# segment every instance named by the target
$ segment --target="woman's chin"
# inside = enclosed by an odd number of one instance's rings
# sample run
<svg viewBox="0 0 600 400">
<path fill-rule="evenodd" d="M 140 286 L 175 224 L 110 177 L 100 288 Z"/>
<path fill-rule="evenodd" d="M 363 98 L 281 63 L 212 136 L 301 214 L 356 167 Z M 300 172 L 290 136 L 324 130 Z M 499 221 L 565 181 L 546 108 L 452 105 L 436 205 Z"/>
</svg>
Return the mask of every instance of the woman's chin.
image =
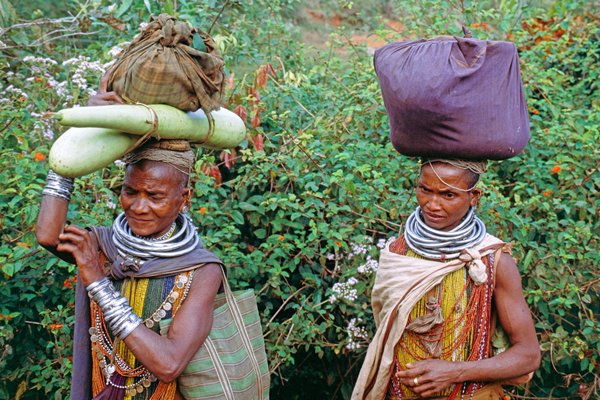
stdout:
<svg viewBox="0 0 600 400">
<path fill-rule="evenodd" d="M 152 232 L 145 230 L 138 230 L 132 229 L 132 233 L 137 236 L 142 237 L 149 237 L 153 236 L 152 233 Z"/>
<path fill-rule="evenodd" d="M 447 224 L 447 221 L 443 218 L 437 218 L 426 216 L 424 216 L 423 219 L 426 225 L 430 227 L 431 228 L 439 230 L 444 230 Z"/>
<path fill-rule="evenodd" d="M 129 226 L 131 230 L 131 232 L 137 236 L 144 237 L 150 237 L 155 236 L 155 232 L 154 231 L 151 227 L 143 226 L 139 226 L 138 224 L 134 223 L 133 224 L 129 223 Z"/>
</svg>

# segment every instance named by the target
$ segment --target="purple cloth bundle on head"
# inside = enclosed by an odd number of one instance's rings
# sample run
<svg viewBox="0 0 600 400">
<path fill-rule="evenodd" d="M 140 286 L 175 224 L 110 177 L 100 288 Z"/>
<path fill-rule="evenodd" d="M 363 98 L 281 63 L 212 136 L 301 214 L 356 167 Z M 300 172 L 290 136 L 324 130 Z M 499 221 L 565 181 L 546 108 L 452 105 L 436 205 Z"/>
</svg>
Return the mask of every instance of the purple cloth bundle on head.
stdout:
<svg viewBox="0 0 600 400">
<path fill-rule="evenodd" d="M 403 41 L 389 44 L 375 51 L 374 62 L 390 124 L 392 145 L 402 154 L 410 156 L 456 158 L 476 160 L 487 159 L 498 160 L 512 157 L 522 152 L 529 139 L 529 122 L 527 108 L 522 86 L 518 56 L 515 45 L 509 42 L 476 40 L 471 38 L 442 37 L 429 40 Z"/>
</svg>

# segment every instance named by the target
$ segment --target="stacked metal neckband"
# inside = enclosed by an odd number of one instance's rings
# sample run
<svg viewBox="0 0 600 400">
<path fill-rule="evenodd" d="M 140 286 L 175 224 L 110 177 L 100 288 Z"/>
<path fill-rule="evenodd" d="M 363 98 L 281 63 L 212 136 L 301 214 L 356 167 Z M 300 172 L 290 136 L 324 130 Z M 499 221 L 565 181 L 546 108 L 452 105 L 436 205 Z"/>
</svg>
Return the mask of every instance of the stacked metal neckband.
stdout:
<svg viewBox="0 0 600 400">
<path fill-rule="evenodd" d="M 168 258 L 181 256 L 189 253 L 195 249 L 199 241 L 195 226 L 189 217 L 184 214 L 179 214 L 175 222 L 177 227 L 172 236 L 164 239 L 154 240 L 140 237 L 134 234 L 128 224 L 123 212 L 114 220 L 112 240 L 122 257 L 135 257 L 142 260 L 158 257 Z"/>
<path fill-rule="evenodd" d="M 472 207 L 469 210 L 467 214 L 460 224 L 455 228 L 449 231 L 442 231 L 427 226 L 421 214 L 421 208 L 417 207 L 415 211 L 407 219 L 405 230 L 405 238 L 407 246 L 417 254 L 423 257 L 431 259 L 450 259 L 457 258 L 460 254 L 461 250 L 471 248 L 480 244 L 484 240 L 486 233 L 486 228 L 484 223 L 476 216 Z"/>
</svg>

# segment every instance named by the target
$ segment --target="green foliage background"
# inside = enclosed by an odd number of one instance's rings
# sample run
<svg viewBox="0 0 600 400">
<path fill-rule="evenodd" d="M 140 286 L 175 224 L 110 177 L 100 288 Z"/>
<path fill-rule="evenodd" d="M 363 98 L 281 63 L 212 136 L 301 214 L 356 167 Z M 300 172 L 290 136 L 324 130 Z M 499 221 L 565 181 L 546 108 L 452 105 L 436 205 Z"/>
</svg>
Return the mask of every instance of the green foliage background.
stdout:
<svg viewBox="0 0 600 400">
<path fill-rule="evenodd" d="M 192 213 L 208 246 L 229 263 L 235 287 L 253 287 L 258 295 L 271 366 L 273 399 L 348 398 L 374 327 L 368 300 L 374 274 L 368 267 L 377 256 L 377 241 L 398 233 L 404 217 L 414 209 L 412 185 L 418 168 L 415 160 L 397 155 L 389 143 L 387 118 L 367 48 L 351 39 L 366 29 L 390 40 L 460 33 L 460 21 L 472 28 L 475 37 L 515 42 L 520 51 L 522 72 L 531 113 L 532 139 L 524 154 L 510 160 L 494 163 L 484 180 L 486 195 L 479 213 L 493 234 L 514 241 L 526 297 L 533 311 L 543 354 L 542 365 L 527 388 L 509 388 L 515 398 L 597 398 L 599 381 L 599 218 L 599 43 L 598 15 L 592 3 L 564 0 L 535 2 L 517 1 L 373 1 L 366 5 L 340 0 L 328 2 L 287 0 L 178 1 L 124 0 L 115 6 L 104 0 L 48 2 L 0 0 L 0 269 L 0 399 L 68 398 L 75 269 L 42 251 L 35 243 L 34 226 L 48 165 L 45 157 L 60 129 L 44 113 L 84 103 L 112 58 L 109 49 L 131 39 L 152 13 L 175 8 L 179 16 L 206 30 L 223 9 L 212 31 L 223 52 L 229 76 L 226 106 L 246 116 L 250 139 L 235 151 L 217 152 L 198 149 Z M 68 219 L 80 225 L 109 224 L 115 215 L 121 170 L 115 165 L 77 180 Z M 325 22 L 335 17 L 347 22 L 339 26 L 308 19 L 307 8 L 319 8 Z M 318 31 L 321 41 L 304 44 L 302 26 Z M 387 18 L 400 23 L 403 29 L 390 29 Z"/>
</svg>

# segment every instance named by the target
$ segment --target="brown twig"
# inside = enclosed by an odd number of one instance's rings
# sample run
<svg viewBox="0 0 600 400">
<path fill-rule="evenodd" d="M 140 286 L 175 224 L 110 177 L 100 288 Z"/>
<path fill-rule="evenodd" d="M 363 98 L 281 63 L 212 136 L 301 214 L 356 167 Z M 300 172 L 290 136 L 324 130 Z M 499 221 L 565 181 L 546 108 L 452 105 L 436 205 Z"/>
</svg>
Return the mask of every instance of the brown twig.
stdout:
<svg viewBox="0 0 600 400">
<path fill-rule="evenodd" d="M 273 315 L 269 321 L 265 326 L 266 327 L 267 327 L 272 323 L 274 319 L 283 309 L 288 302 L 296 296 L 296 295 L 307 287 L 308 286 L 304 285 L 289 296 L 282 304 L 279 308 Z"/>
<path fill-rule="evenodd" d="M 37 249 L 24 255 L 11 261 L 15 262 L 32 256 L 40 252 L 41 250 L 42 249 Z"/>
<path fill-rule="evenodd" d="M 4 131 L 9 128 L 9 127 L 15 119 L 14 116 L 13 118 L 7 121 L 5 125 L 1 130 L 0 128 L 0 133 Z"/>
<path fill-rule="evenodd" d="M 314 114 L 307 109 L 300 101 L 295 98 L 295 96 L 290 93 L 290 97 L 308 114 L 313 118 L 316 118 Z M 274 83 L 277 87 L 281 89 L 281 84 L 273 77 L 271 77 L 270 81 Z"/>
<path fill-rule="evenodd" d="M 77 17 L 71 17 L 67 18 L 63 18 L 51 20 L 52 19 L 44 19 L 28 22 L 16 24 L 3 28 L 0 27 L 0 37 L 4 35 L 8 31 L 16 29 L 32 27 L 32 26 L 49 25 L 55 25 L 64 23 L 68 24 L 72 24 L 77 21 Z"/>
<path fill-rule="evenodd" d="M 353 210 L 350 210 L 350 213 L 354 214 L 361 217 L 368 219 L 372 219 L 379 222 L 383 225 L 390 229 L 397 229 L 402 227 L 403 225 L 388 221 L 375 217 L 371 217 L 357 212 Z M 394 226 L 389 226 L 388 224 L 392 225 Z"/>
<path fill-rule="evenodd" d="M 321 167 L 301 144 L 297 142 L 297 139 L 292 135 L 293 134 L 283 127 L 281 127 L 283 131 L 287 134 L 292 138 L 294 145 L 298 147 L 313 164 L 315 166 L 319 169 L 321 173 L 325 175 L 325 171 Z"/>
<path fill-rule="evenodd" d="M 210 36 L 210 34 L 213 28 L 216 23 L 220 18 L 225 9 L 229 2 L 229 0 L 226 0 L 223 6 L 217 15 L 212 22 L 207 32 Z"/>
</svg>

